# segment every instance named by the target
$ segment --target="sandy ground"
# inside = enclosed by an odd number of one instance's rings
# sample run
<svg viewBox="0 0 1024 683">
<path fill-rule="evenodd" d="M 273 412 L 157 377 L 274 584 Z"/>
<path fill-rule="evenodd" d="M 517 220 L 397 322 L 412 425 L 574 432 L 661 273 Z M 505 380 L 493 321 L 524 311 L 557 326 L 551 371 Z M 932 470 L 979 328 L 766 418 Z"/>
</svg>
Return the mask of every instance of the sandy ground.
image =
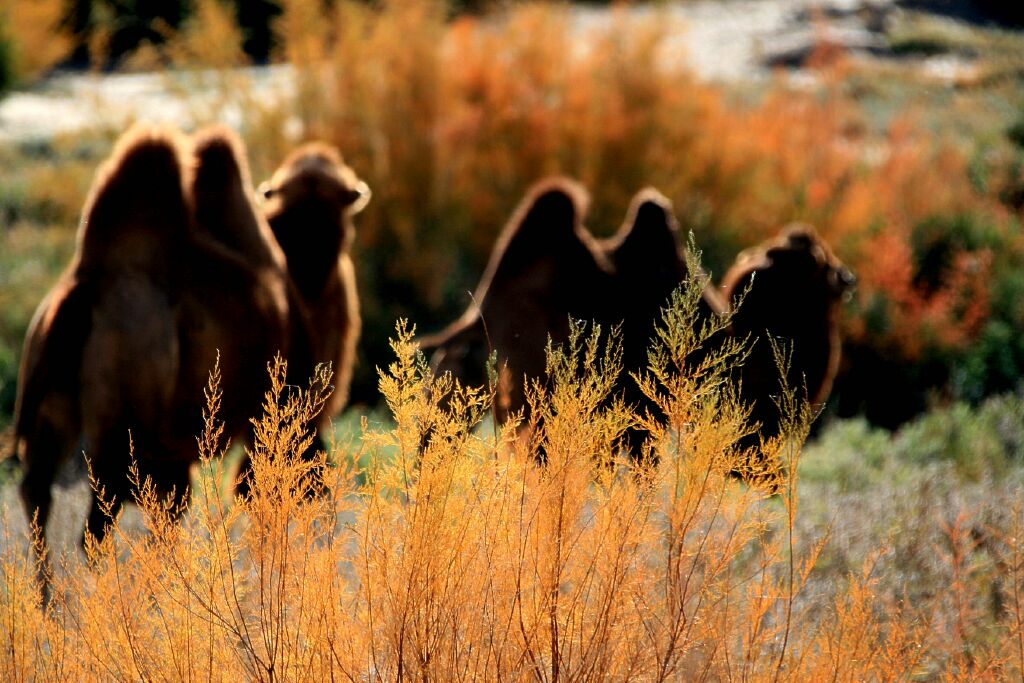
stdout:
<svg viewBox="0 0 1024 683">
<path fill-rule="evenodd" d="M 48 541 L 53 558 L 59 558 L 66 553 L 84 556 L 80 548 L 80 541 L 91 502 L 91 492 L 86 478 L 79 476 L 77 481 L 56 485 L 53 490 L 53 507 L 47 527 Z M 27 553 L 29 549 L 28 536 L 28 526 L 18 494 L 17 485 L 0 486 L 0 548 L 9 543 L 14 543 Z M 120 527 L 133 533 L 143 531 L 142 518 L 137 509 L 131 505 L 126 507 L 119 520 Z"/>
</svg>

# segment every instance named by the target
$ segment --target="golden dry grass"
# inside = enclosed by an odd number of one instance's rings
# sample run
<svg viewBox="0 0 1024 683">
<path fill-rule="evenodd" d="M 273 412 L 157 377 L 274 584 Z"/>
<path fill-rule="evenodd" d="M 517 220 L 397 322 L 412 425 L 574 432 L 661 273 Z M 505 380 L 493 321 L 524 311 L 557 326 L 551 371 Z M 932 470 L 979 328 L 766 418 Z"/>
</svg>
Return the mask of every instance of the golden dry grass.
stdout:
<svg viewBox="0 0 1024 683">
<path fill-rule="evenodd" d="M 949 585 L 929 587 L 931 598 L 909 601 L 876 590 L 879 551 L 868 555 L 861 570 L 825 586 L 813 582 L 828 536 L 800 539 L 796 473 L 809 414 L 796 405 L 784 439 L 765 447 L 782 458 L 783 492 L 773 498 L 728 476 L 742 456 L 734 450 L 743 418 L 724 373 L 743 349 L 727 347 L 696 368 L 679 364 L 711 329 L 695 336 L 686 320 L 699 294 L 696 289 L 676 295 L 654 349 L 645 383 L 668 417 L 653 423 L 657 462 L 635 463 L 620 457 L 615 441 L 637 417 L 606 394 L 619 368 L 616 348 L 577 328 L 566 346 L 549 352 L 549 379 L 534 386 L 533 413 L 545 419 L 524 435 L 511 423 L 491 432 L 475 428 L 488 411 L 493 389 L 457 387 L 446 377 L 432 377 L 403 323 L 392 343 L 397 360 L 380 373 L 380 389 L 394 417 L 394 428 L 374 431 L 364 424 L 363 447 L 371 457 L 365 469 L 345 464 L 326 469 L 324 496 L 309 500 L 304 493 L 321 464 L 298 458 L 309 438 L 305 424 L 323 401 L 330 375 L 321 370 L 304 392 L 291 392 L 284 386 L 284 367 L 276 362 L 253 456 L 253 498 L 227 501 L 219 461 L 224 448 L 215 416 L 220 395 L 215 371 L 209 388 L 206 430 L 197 443 L 204 464 L 188 511 L 179 525 L 145 481 L 136 484 L 148 534 L 114 531 L 102 545 L 89 545 L 89 563 L 66 557 L 55 575 L 51 602 L 42 604 L 24 544 L 5 543 L 0 568 L 1 665 L 5 680 L 752 680 L 981 680 L 1020 676 L 1023 658 L 1019 505 L 1006 528 L 991 530 L 1004 549 L 1006 602 L 994 619 L 978 608 L 979 583 L 972 578 L 972 530 L 955 519 L 943 532 L 949 544 L 930 550 L 949 570 Z M 351 463 L 354 454 L 339 448 L 334 460 Z"/>
</svg>

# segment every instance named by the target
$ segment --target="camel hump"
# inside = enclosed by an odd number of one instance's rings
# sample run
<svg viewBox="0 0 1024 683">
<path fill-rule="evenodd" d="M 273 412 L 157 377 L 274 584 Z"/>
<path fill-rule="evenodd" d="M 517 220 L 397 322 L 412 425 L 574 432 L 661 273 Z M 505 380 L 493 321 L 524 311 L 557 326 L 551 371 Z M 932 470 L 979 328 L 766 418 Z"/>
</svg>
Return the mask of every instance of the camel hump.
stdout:
<svg viewBox="0 0 1024 683">
<path fill-rule="evenodd" d="M 183 144 L 181 134 L 172 127 L 136 125 L 119 139 L 111 155 L 98 170 L 83 212 L 78 241 L 79 271 L 114 269 L 121 267 L 147 269 L 156 272 L 172 266 L 173 246 L 183 243 L 189 232 L 190 212 L 184 186 L 185 170 L 181 160 Z"/>
<path fill-rule="evenodd" d="M 512 222 L 515 241 L 527 249 L 539 251 L 551 243 L 558 243 L 572 238 L 578 229 L 589 202 L 589 197 L 582 185 L 570 179 L 557 177 L 543 180 L 532 187 L 518 208 Z"/>
<path fill-rule="evenodd" d="M 678 226 L 670 201 L 654 188 L 647 188 L 636 194 L 632 200 L 625 219 L 613 242 L 614 254 L 613 259 L 619 270 L 634 271 L 650 271 L 653 267 L 671 271 L 678 279 L 686 275 L 686 265 L 679 252 L 678 236 Z"/>
<path fill-rule="evenodd" d="M 285 259 L 266 221 L 255 205 L 255 197 L 244 144 L 236 133 L 221 124 L 201 129 L 193 138 L 193 163 L 192 194 L 196 227 L 199 234 L 209 238 L 240 255 L 251 265 L 285 268 Z"/>
<path fill-rule="evenodd" d="M 530 188 L 515 210 L 495 244 L 485 281 L 498 277 L 512 277 L 535 268 L 539 260 L 551 258 L 559 259 L 586 249 L 585 242 L 590 236 L 583 237 L 584 228 L 582 222 L 589 203 L 589 196 L 583 186 L 570 178 L 552 177 L 540 181 Z"/>
<path fill-rule="evenodd" d="M 202 129 L 194 135 L 193 152 L 196 162 L 194 185 L 197 191 L 221 191 L 251 184 L 250 173 L 246 160 L 244 144 L 235 132 L 223 125 L 212 125 Z"/>
</svg>

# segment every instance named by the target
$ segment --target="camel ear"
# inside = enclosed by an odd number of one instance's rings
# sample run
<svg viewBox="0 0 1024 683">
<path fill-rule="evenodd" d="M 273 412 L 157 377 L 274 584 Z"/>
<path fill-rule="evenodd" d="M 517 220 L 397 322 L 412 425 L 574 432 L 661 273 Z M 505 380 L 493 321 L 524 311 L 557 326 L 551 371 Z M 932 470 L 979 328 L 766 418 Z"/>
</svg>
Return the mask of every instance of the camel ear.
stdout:
<svg viewBox="0 0 1024 683">
<path fill-rule="evenodd" d="M 275 191 L 269 181 L 264 181 L 256 188 L 256 196 L 259 201 L 266 201 L 273 197 Z"/>
<path fill-rule="evenodd" d="M 803 223 L 792 223 L 784 228 L 782 231 L 783 242 L 790 248 L 796 250 L 811 250 L 820 240 L 815 229 L 810 225 Z"/>
<path fill-rule="evenodd" d="M 348 214 L 354 215 L 362 211 L 368 204 L 372 196 L 372 192 L 368 184 L 363 181 L 359 181 L 354 188 L 347 190 L 346 200 L 348 203 Z"/>
</svg>

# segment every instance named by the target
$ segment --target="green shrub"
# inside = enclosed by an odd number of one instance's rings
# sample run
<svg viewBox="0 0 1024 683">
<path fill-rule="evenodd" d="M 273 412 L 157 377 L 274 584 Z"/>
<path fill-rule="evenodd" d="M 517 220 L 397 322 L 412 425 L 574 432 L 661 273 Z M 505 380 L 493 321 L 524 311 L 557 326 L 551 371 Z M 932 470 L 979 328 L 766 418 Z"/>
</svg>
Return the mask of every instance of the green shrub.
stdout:
<svg viewBox="0 0 1024 683">
<path fill-rule="evenodd" d="M 824 485 L 843 491 L 870 491 L 872 487 L 897 487 L 909 484 L 933 466 L 949 467 L 956 481 L 961 482 L 998 478 L 1012 471 L 1024 471 L 1024 391 L 989 397 L 976 405 L 960 401 L 925 412 L 893 432 L 872 426 L 863 418 L 833 421 L 824 427 L 817 441 L 810 445 L 802 462 L 801 477 L 803 481 Z"/>
</svg>

